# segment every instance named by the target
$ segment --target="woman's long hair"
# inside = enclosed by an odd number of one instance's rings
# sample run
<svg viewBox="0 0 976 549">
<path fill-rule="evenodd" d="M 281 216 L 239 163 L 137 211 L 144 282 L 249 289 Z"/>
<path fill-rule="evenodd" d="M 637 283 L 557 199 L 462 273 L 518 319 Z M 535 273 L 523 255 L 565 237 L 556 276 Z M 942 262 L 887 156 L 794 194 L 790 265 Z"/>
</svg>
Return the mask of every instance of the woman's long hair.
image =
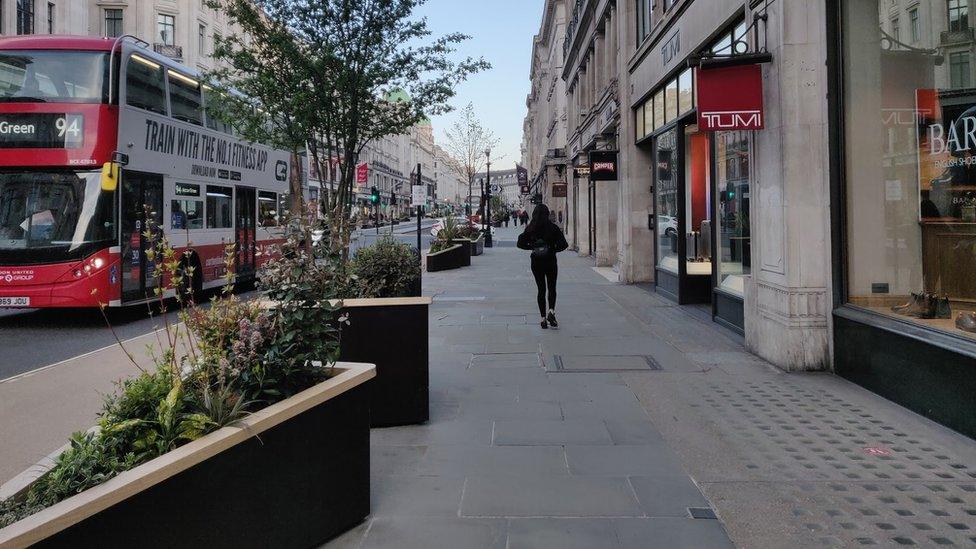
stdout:
<svg viewBox="0 0 976 549">
<path fill-rule="evenodd" d="M 547 229 L 551 223 L 550 216 L 550 210 L 545 204 L 538 204 L 535 208 L 532 214 L 531 219 L 525 230 L 525 233 L 537 237 L 541 237 L 546 234 Z"/>
</svg>

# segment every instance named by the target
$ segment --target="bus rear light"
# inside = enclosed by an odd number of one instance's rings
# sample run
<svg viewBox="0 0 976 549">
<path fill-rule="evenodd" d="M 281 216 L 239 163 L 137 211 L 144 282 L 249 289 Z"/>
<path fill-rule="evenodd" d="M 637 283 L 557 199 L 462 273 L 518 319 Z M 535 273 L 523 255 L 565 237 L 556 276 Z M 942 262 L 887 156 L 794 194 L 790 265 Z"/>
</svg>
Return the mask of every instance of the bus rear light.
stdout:
<svg viewBox="0 0 976 549">
<path fill-rule="evenodd" d="M 76 278 L 81 278 L 83 273 L 81 269 L 76 269 L 78 268 L 74 269 L 73 274 L 75 277 Z"/>
</svg>

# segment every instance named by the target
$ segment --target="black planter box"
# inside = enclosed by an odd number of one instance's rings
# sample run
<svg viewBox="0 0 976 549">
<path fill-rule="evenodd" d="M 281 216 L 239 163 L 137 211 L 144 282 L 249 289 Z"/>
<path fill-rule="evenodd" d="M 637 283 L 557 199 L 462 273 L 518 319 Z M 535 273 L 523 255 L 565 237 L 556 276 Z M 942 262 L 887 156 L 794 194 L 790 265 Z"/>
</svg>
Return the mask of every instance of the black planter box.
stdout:
<svg viewBox="0 0 976 549">
<path fill-rule="evenodd" d="M 319 545 L 363 522 L 370 509 L 369 383 L 360 372 L 351 382 L 325 389 L 329 381 L 274 406 L 274 415 L 258 412 L 243 421 L 243 426 L 229 426 L 160 457 L 0 531 L 0 546 L 6 539 L 16 546 L 30 544 L 35 547 L 161 548 L 184 547 L 230 548 L 249 547 L 307 548 Z M 330 390 L 343 392 L 329 398 Z M 372 375 L 372 368 L 359 370 Z M 21 537 L 4 538 L 12 533 Z"/>
<path fill-rule="evenodd" d="M 470 241 L 471 243 L 471 256 L 481 256 L 484 252 L 484 238 L 479 236 L 479 239 Z"/>
<path fill-rule="evenodd" d="M 473 249 L 473 244 L 471 240 L 466 238 L 456 240 L 452 240 L 451 243 L 453 245 L 460 245 L 465 251 L 469 257 L 475 255 Z"/>
<path fill-rule="evenodd" d="M 471 256 L 469 251 L 460 244 L 433 254 L 428 254 L 426 258 L 426 266 L 428 272 L 434 272 L 459 268 L 471 265 Z"/>
<path fill-rule="evenodd" d="M 429 365 L 428 312 L 431 298 L 414 298 L 371 299 L 345 300 L 343 311 L 348 314 L 350 324 L 342 327 L 341 346 L 341 361 L 376 364 L 376 378 L 370 383 L 371 403 L 371 427 L 382 427 L 425 423 L 429 418 Z"/>
</svg>

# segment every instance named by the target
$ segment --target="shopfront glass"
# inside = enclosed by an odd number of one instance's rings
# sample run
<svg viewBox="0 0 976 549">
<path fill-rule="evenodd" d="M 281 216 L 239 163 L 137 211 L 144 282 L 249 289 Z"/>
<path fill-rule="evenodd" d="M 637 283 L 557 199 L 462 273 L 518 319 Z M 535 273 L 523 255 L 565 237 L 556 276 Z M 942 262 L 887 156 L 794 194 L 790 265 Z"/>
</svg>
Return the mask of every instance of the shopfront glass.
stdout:
<svg viewBox="0 0 976 549">
<path fill-rule="evenodd" d="M 711 225 L 711 214 L 712 200 L 709 192 L 710 184 L 709 134 L 699 131 L 695 125 L 684 128 L 685 144 L 684 164 L 685 206 L 686 271 L 688 275 L 712 277 Z"/>
<path fill-rule="evenodd" d="M 923 0 L 912 2 L 881 0 L 848 0 L 843 3 L 845 132 L 848 295 L 849 303 L 886 315 L 976 340 L 976 222 L 976 92 L 971 59 L 976 43 L 968 18 L 955 20 L 946 13 L 946 0 Z M 915 16 L 919 20 L 912 33 L 898 32 L 894 25 Z"/>
<path fill-rule="evenodd" d="M 678 130 L 674 128 L 663 133 L 657 137 L 655 143 L 656 183 L 655 187 L 657 223 L 657 263 L 658 267 L 676 274 L 679 272 L 678 248 L 678 197 L 677 190 L 678 174 L 677 170 L 678 156 L 678 144 L 677 140 Z"/>
<path fill-rule="evenodd" d="M 732 132 L 719 132 L 715 134 L 716 197 L 717 249 L 716 257 L 719 288 L 739 297 L 743 297 L 745 278 L 751 273 L 751 244 L 749 207 L 751 144 L 749 132 L 736 131 Z"/>
</svg>

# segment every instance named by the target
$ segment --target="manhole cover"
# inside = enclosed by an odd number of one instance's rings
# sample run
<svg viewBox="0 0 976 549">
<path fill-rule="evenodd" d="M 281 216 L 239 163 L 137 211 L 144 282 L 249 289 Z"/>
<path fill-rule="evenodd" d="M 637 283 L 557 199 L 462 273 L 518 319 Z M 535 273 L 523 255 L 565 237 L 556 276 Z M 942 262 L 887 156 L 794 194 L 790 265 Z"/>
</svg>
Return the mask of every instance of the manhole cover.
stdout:
<svg viewBox="0 0 976 549">
<path fill-rule="evenodd" d="M 644 355 L 614 355 L 610 356 L 588 355 L 554 355 L 552 367 L 548 371 L 561 372 L 609 372 L 632 371 L 648 371 L 661 370 L 660 366 L 653 357 Z"/>
</svg>

